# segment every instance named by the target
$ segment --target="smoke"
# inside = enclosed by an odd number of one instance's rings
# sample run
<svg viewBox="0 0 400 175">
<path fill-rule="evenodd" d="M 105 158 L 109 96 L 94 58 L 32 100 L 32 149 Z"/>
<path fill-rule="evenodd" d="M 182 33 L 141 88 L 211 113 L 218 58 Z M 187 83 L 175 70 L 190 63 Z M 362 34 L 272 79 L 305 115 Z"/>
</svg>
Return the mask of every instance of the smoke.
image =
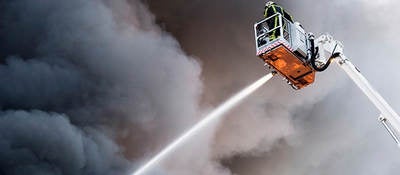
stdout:
<svg viewBox="0 0 400 175">
<path fill-rule="evenodd" d="M 218 127 L 214 139 L 210 141 L 212 149 L 212 157 L 233 173 L 251 175 L 268 174 L 392 174 L 399 170 L 396 166 L 400 160 L 392 155 L 399 154 L 396 146 L 377 120 L 379 113 L 375 108 L 338 68 L 331 66 L 328 71 L 317 75 L 317 80 L 315 84 L 301 91 L 292 91 L 278 78 L 255 96 L 230 114 Z M 217 104 L 235 91 L 265 73 L 261 61 L 254 56 L 253 23 L 262 18 L 263 1 L 193 1 L 189 3 L 177 0 L 165 2 L 154 0 L 148 0 L 149 7 L 156 16 L 157 22 L 178 39 L 185 51 L 194 54 L 203 64 L 204 94 L 202 98 L 202 105 Z M 278 1 L 294 15 L 295 19 L 301 22 L 307 31 L 314 32 L 317 36 L 327 31 L 344 43 L 346 55 L 360 68 L 362 72 L 397 111 L 400 103 L 397 93 L 400 83 L 396 82 L 400 75 L 396 70 L 399 55 L 396 51 L 398 45 L 397 20 L 400 15 L 394 8 L 400 3 L 391 0 L 371 2 L 361 0 L 343 1 Z"/>
<path fill-rule="evenodd" d="M 143 4 L 137 1 L 128 2 L 124 1 L 79 0 L 63 1 L 46 0 L 34 1 L 25 0 L 7 1 L 0 1 L 0 60 L 0 100 L 0 174 L 129 174 L 141 160 L 160 148 L 184 128 L 197 119 L 199 115 L 198 103 L 202 88 L 202 84 L 199 76 L 201 71 L 199 63 L 182 51 L 177 41 L 158 27 L 154 22 L 154 18 Z"/>
<path fill-rule="evenodd" d="M 125 167 L 127 163 L 119 154 L 119 147 L 100 132 L 90 128 L 80 129 L 72 125 L 66 116 L 54 113 L 47 113 L 40 111 L 7 111 L 1 113 L 0 125 L 1 137 L 0 145 L 1 149 L 0 153 L 1 157 L 2 173 L 7 174 L 119 174 Z"/>
<path fill-rule="evenodd" d="M 141 2 L 134 0 L 105 1 L 99 0 L 42 0 L 38 1 L 20 0 L 9 1 L 1 0 L 0 5 L 0 110 L 0 174 L 129 174 L 146 159 L 150 157 L 201 116 L 228 97 L 266 73 L 260 60 L 254 56 L 253 23 L 262 18 L 263 2 L 239 0 L 233 1 L 173 1 L 148 0 Z M 193 139 L 190 143 L 168 158 L 154 174 L 195 175 L 199 174 L 218 175 L 243 174 L 249 175 L 274 174 L 393 174 L 398 171 L 397 165 L 400 160 L 394 157 L 398 152 L 393 142 L 377 121 L 378 112 L 340 70 L 333 66 L 326 72 L 318 74 L 316 83 L 301 91 L 295 91 L 276 78 L 228 115 L 225 120 Z M 308 30 L 318 34 L 329 32 L 344 43 L 346 55 L 356 64 L 377 89 L 398 112 L 400 101 L 397 94 L 400 84 L 396 82 L 400 76 L 396 69 L 399 55 L 396 51 L 398 43 L 396 20 L 400 15 L 395 9 L 399 2 L 387 0 L 371 3 L 363 0 L 337 1 L 286 1 L 278 2 L 291 12 Z"/>
</svg>

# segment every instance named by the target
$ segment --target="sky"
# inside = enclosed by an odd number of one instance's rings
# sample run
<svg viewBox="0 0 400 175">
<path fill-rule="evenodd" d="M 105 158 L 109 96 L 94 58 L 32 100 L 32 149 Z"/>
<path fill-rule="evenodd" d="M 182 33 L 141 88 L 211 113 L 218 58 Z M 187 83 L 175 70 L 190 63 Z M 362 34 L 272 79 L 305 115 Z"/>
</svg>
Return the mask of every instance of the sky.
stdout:
<svg viewBox="0 0 400 175">
<path fill-rule="evenodd" d="M 40 0 L 40 2 L 27 0 L 0 0 L 0 124 L 0 175 L 40 174 L 51 175 L 65 174 L 70 175 L 122 175 L 129 174 L 173 139 L 230 96 L 267 73 L 261 60 L 255 56 L 252 24 L 262 18 L 264 1 L 250 0 L 193 0 L 189 2 L 181 0 L 118 0 L 114 1 L 98 0 Z M 319 73 L 314 84 L 300 91 L 294 91 L 282 81 L 280 77 L 276 77 L 232 111 L 221 121 L 173 154 L 153 172 L 158 175 L 273 175 L 362 174 L 394 174 L 399 171 L 400 158 L 396 156 L 400 151 L 378 120 L 379 112 L 335 64 L 325 72 Z M 400 2 L 389 0 L 370 1 L 362 0 L 300 0 L 282 0 L 277 2 L 290 12 L 308 31 L 318 35 L 328 32 L 344 44 L 345 53 L 396 111 L 400 111 L 400 98 L 398 94 L 400 74 L 397 70 L 400 54 L 396 52 L 400 39 L 397 34 L 399 13 L 396 8 Z"/>
</svg>

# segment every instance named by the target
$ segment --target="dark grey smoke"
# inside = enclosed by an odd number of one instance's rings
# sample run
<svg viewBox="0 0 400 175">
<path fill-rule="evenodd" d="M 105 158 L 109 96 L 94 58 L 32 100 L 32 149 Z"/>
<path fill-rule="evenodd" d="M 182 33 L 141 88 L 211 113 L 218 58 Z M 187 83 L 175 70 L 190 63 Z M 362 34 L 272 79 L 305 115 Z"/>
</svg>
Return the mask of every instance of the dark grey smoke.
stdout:
<svg viewBox="0 0 400 175">
<path fill-rule="evenodd" d="M 140 2 L 89 0 L 42 0 L 38 1 L 22 0 L 2 1 L 0 3 L 0 118 L 0 174 L 8 175 L 35 174 L 66 174 L 70 175 L 89 174 L 129 174 L 141 160 L 147 157 L 160 148 L 198 116 L 198 100 L 202 87 L 199 64 L 181 50 L 177 41 L 161 30 L 154 22 L 154 18 Z"/>
<path fill-rule="evenodd" d="M 215 138 L 211 142 L 213 157 L 217 160 L 222 160 L 223 165 L 235 174 L 257 175 L 262 174 L 280 174 L 284 175 L 301 174 L 307 175 L 320 174 L 395 174 L 400 170 L 397 165 L 400 161 L 399 152 L 394 143 L 377 121 L 378 112 L 338 68 L 332 66 L 329 71 L 319 74 L 314 85 L 298 92 L 292 91 L 278 78 L 227 117 L 217 130 Z M 193 54 L 203 63 L 204 95 L 202 99 L 202 105 L 217 104 L 228 96 L 264 73 L 261 62 L 254 55 L 253 33 L 252 28 L 253 23 L 262 17 L 263 2 L 243 0 L 229 1 L 184 1 L 178 0 L 170 1 L 148 0 L 149 7 L 156 16 L 158 23 L 176 36 L 186 51 Z M 296 19 L 302 23 L 306 29 L 318 35 L 327 32 L 343 42 L 346 54 L 360 68 L 363 73 L 397 111 L 399 111 L 400 99 L 398 94 L 400 74 L 397 70 L 400 56 L 396 48 L 399 44 L 398 30 L 400 26 L 397 22 L 400 16 L 396 7 L 400 4 L 396 1 L 384 0 L 371 2 L 362 0 L 318 1 L 304 0 L 306 1 L 277 1 L 292 13 Z"/>
<path fill-rule="evenodd" d="M 1 138 L 0 145 L 0 150 L 1 159 L 0 161 L 2 174 L 101 174 L 121 174 L 129 163 L 122 157 L 118 146 L 107 137 L 97 130 L 93 128 L 78 128 L 69 122 L 67 116 L 54 113 L 47 113 L 35 110 L 33 111 L 9 111 L 1 112 L 0 125 Z"/>
</svg>

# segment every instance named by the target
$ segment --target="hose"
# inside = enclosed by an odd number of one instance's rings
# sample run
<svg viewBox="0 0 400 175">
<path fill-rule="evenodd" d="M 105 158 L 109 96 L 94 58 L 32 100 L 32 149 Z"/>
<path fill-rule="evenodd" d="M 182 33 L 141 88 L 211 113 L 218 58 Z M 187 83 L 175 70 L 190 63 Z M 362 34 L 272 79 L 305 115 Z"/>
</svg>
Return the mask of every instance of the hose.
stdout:
<svg viewBox="0 0 400 175">
<path fill-rule="evenodd" d="M 329 66 L 332 60 L 333 59 L 339 56 L 339 53 L 335 53 L 335 52 L 337 45 L 338 44 L 336 44 L 331 56 L 328 60 L 324 65 L 323 67 L 318 67 L 316 64 L 316 56 L 318 52 L 318 48 L 316 49 L 315 50 L 314 38 L 312 37 L 310 38 L 311 48 L 311 58 L 310 60 L 311 64 L 314 69 L 315 70 L 319 72 L 325 71 Z"/>
</svg>

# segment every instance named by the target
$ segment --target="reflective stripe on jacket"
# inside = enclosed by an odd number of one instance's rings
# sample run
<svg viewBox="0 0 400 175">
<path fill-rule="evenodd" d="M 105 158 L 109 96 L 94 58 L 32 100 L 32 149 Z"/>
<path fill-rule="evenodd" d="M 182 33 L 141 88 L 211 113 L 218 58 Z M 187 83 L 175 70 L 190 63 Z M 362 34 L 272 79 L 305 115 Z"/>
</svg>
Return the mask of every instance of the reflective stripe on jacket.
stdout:
<svg viewBox="0 0 400 175">
<path fill-rule="evenodd" d="M 288 13 L 281 7 L 278 5 L 271 5 L 271 6 L 266 9 L 265 8 L 264 17 L 267 18 L 277 13 L 280 13 L 282 15 L 291 22 L 293 23 L 294 22 L 292 16 Z"/>
</svg>

